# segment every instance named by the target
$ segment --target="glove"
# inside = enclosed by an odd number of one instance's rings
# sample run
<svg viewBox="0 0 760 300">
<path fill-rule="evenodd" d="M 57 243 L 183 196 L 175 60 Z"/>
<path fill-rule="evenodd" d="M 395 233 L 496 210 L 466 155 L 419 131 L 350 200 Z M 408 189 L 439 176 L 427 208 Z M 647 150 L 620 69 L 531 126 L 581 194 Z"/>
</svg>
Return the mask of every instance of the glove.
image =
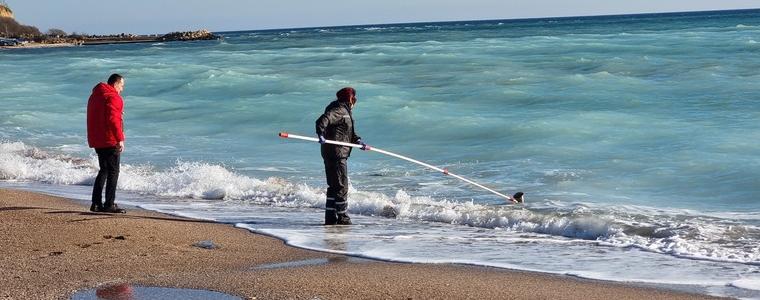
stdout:
<svg viewBox="0 0 760 300">
<path fill-rule="evenodd" d="M 319 137 L 319 141 L 317 141 L 321 144 L 325 144 L 326 140 L 325 140 L 324 136 L 320 135 Z"/>
<path fill-rule="evenodd" d="M 359 141 L 358 139 L 358 143 L 362 146 L 360 149 L 365 151 L 368 150 L 369 146 L 360 139 Z"/>
</svg>

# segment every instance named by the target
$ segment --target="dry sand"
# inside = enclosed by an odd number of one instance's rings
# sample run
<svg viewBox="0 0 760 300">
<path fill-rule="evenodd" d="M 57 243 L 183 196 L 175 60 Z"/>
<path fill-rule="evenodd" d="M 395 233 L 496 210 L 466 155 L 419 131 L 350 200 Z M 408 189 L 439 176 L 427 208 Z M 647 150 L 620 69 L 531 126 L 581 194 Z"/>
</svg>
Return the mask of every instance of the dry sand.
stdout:
<svg viewBox="0 0 760 300">
<path fill-rule="evenodd" d="M 613 283 L 578 279 L 570 277 L 483 267 L 442 264 L 406 264 L 365 260 L 289 247 L 278 239 L 256 234 L 227 225 L 170 216 L 132 208 L 127 214 L 113 215 L 88 212 L 85 206 L 73 200 L 14 190 L 0 189 L 0 299 L 68 299 L 75 291 L 122 283 L 141 285 L 214 290 L 253 299 L 711 299 L 706 296 L 680 293 Z M 209 250 L 191 246 L 203 240 L 211 240 L 221 248 Z M 325 230 L 341 230 L 336 227 L 326 227 Z M 276 267 L 278 262 L 291 267 Z"/>
</svg>

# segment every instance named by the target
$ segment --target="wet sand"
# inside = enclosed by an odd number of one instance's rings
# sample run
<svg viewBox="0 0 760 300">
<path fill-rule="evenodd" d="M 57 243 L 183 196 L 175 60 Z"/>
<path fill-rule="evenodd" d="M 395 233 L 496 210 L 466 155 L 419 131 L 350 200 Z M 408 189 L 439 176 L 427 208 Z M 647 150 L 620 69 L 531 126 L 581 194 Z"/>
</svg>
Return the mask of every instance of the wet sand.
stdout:
<svg viewBox="0 0 760 300">
<path fill-rule="evenodd" d="M 136 209 L 118 215 L 90 213 L 81 202 L 17 190 L 0 189 L 0 265 L 3 273 L 0 282 L 0 299 L 67 299 L 77 291 L 116 284 L 203 289 L 222 292 L 250 299 L 617 299 L 712 299 L 708 296 L 680 293 L 607 282 L 578 279 L 570 277 L 484 267 L 443 264 L 409 264 L 374 261 L 299 249 L 287 246 L 282 241 L 223 224 L 177 217 Z M 220 248 L 204 249 L 192 245 L 209 239 Z M 327 226 L 325 230 L 351 230 Z"/>
</svg>

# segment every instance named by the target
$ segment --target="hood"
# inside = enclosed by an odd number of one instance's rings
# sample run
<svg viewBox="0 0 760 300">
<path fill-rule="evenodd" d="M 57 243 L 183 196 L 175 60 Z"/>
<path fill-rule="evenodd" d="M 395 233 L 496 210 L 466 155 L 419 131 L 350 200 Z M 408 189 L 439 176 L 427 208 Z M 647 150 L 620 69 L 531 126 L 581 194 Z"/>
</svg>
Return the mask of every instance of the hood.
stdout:
<svg viewBox="0 0 760 300">
<path fill-rule="evenodd" d="M 105 83 L 101 82 L 94 87 L 92 91 L 94 93 L 105 95 L 108 94 L 117 94 L 118 96 L 118 92 L 115 89 L 115 88 Z"/>
<path fill-rule="evenodd" d="M 350 104 L 346 102 L 343 102 L 339 100 L 335 100 L 329 104 L 327 110 L 331 109 L 335 107 L 343 107 L 349 112 L 353 111 L 352 110 L 352 108 Z"/>
</svg>

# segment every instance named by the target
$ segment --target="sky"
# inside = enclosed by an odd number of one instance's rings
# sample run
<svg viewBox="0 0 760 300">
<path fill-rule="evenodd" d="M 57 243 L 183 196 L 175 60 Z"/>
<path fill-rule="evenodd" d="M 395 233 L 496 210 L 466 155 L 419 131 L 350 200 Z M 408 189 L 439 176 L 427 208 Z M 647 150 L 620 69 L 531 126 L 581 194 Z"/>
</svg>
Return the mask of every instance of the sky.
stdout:
<svg viewBox="0 0 760 300">
<path fill-rule="evenodd" d="M 16 19 L 23 24 L 36 26 L 43 32 L 55 27 L 65 31 L 91 34 L 128 33 L 146 34 L 205 29 L 218 32 L 225 31 L 330 26 L 419 22 L 577 16 L 665 12 L 714 10 L 760 8 L 760 0 L 455 0 L 235 0 L 132 0 L 112 1 L 80 0 L 5 0 L 14 12 Z"/>
</svg>

